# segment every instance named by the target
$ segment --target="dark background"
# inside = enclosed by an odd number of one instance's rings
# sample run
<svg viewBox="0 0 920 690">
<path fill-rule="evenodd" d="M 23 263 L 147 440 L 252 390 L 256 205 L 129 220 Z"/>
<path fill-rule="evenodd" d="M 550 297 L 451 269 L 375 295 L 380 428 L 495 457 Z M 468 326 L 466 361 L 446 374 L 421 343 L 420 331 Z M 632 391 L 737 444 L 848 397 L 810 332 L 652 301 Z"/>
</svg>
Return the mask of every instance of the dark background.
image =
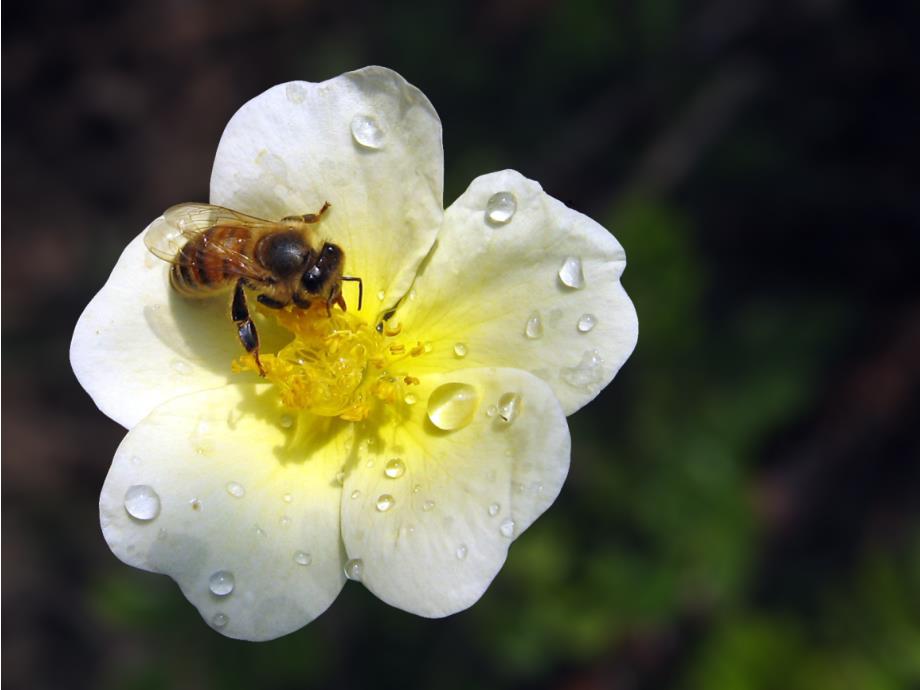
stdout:
<svg viewBox="0 0 920 690">
<path fill-rule="evenodd" d="M 744 0 L 609 2 L 603 0 L 397 3 L 80 2 L 33 0 L 6 4 L 3 15 L 3 402 L 3 678 L 9 688 L 135 688 L 464 687 L 761 689 L 918 687 L 920 680 L 920 232 L 918 3 Z M 624 282 L 639 311 L 640 345 L 615 382 L 592 404 L 570 419 L 574 440 L 572 474 L 555 506 L 512 547 L 508 563 L 478 605 L 446 620 L 428 621 L 388 607 L 353 583 L 318 621 L 279 641 L 257 644 L 230 641 L 211 631 L 168 579 L 122 566 L 108 551 L 98 527 L 97 496 L 122 430 L 96 410 L 69 371 L 67 352 L 73 325 L 129 240 L 168 205 L 207 197 L 211 161 L 224 124 L 242 103 L 275 83 L 296 79 L 316 81 L 374 62 L 392 67 L 429 95 L 444 123 L 447 204 L 477 175 L 510 166 L 541 182 L 549 193 L 611 227 L 630 257 Z"/>
</svg>

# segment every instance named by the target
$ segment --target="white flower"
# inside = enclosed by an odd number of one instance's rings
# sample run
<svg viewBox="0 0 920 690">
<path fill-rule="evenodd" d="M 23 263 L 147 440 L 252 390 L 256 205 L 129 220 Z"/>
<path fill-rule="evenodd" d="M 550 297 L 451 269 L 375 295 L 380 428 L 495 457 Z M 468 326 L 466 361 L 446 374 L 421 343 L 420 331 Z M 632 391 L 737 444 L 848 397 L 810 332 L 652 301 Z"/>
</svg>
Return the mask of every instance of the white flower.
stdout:
<svg viewBox="0 0 920 690">
<path fill-rule="evenodd" d="M 481 176 L 447 210 L 443 211 L 441 122 L 426 97 L 392 71 L 373 66 L 321 83 L 293 82 L 276 86 L 244 105 L 229 122 L 218 149 L 211 180 L 211 203 L 272 220 L 332 205 L 319 226 L 321 233 L 346 251 L 347 272 L 364 279 L 364 306 L 357 312 L 356 284 L 345 284 L 348 313 L 260 309 L 256 315 L 268 378 L 258 378 L 228 316 L 228 298 L 189 301 L 169 289 L 167 264 L 147 252 L 139 235 L 124 251 L 107 283 L 80 316 L 70 353 L 77 377 L 102 411 L 129 429 L 114 458 L 99 501 L 103 534 L 117 557 L 135 567 L 170 575 L 211 626 L 231 637 L 262 641 L 296 630 L 326 610 L 344 584 L 347 573 L 391 605 L 428 617 L 446 616 L 476 603 L 503 564 L 510 544 L 554 501 L 568 472 L 570 441 L 565 417 L 586 404 L 610 381 L 634 348 L 637 336 L 636 312 L 618 280 L 626 264 L 623 249 L 603 227 L 545 194 L 538 184 L 511 170 Z"/>
</svg>

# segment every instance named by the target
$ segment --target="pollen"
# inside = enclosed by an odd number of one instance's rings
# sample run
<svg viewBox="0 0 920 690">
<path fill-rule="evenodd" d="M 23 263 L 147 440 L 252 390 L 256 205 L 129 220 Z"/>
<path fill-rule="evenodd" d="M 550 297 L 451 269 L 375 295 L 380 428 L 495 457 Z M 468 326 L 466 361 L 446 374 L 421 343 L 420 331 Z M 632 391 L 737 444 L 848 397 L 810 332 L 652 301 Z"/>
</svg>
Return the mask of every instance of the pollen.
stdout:
<svg viewBox="0 0 920 690">
<path fill-rule="evenodd" d="M 379 331 L 355 314 L 334 309 L 329 316 L 324 305 L 318 305 L 308 310 L 289 308 L 268 312 L 282 328 L 291 333 L 292 339 L 276 353 L 262 352 L 260 356 L 267 381 L 274 384 L 283 405 L 288 408 L 305 410 L 321 416 L 338 417 L 347 421 L 361 421 L 381 406 L 403 405 L 408 384 L 418 384 L 418 379 L 403 371 L 399 364 L 406 358 L 406 346 L 393 340 L 399 332 L 389 328 Z M 233 371 L 258 371 L 251 355 L 244 355 L 233 361 Z"/>
</svg>

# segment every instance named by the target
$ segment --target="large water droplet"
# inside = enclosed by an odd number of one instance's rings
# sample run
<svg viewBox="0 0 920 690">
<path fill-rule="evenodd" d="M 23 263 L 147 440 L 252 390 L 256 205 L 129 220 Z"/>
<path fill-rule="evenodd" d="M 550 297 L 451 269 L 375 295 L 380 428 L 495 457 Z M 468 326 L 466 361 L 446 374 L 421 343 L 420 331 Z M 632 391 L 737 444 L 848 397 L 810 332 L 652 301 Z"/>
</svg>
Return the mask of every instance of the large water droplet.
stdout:
<svg viewBox="0 0 920 690">
<path fill-rule="evenodd" d="M 369 149 L 380 149 L 384 145 L 385 137 L 385 133 L 374 116 L 360 115 L 356 115 L 351 122 L 351 131 L 355 141 L 360 145 Z"/>
<path fill-rule="evenodd" d="M 575 289 L 581 289 L 584 285 L 584 279 L 581 258 L 569 256 L 564 260 L 559 270 L 558 275 L 560 280 L 565 286 Z"/>
<path fill-rule="evenodd" d="M 468 550 L 467 545 L 462 544 L 457 547 L 455 554 L 458 560 L 463 560 L 467 557 Z"/>
<path fill-rule="evenodd" d="M 582 333 L 586 333 L 592 330 L 596 324 L 596 318 L 592 314 L 586 313 L 580 317 L 577 323 L 577 330 Z"/>
<path fill-rule="evenodd" d="M 377 499 L 376 503 L 376 507 L 377 511 L 381 512 L 385 512 L 392 508 L 395 503 L 395 500 L 392 495 L 386 494 L 381 494 Z"/>
<path fill-rule="evenodd" d="M 213 627 L 220 629 L 224 627 L 228 624 L 229 620 L 228 616 L 223 613 L 217 613 L 212 617 L 211 622 Z"/>
<path fill-rule="evenodd" d="M 235 584 L 235 579 L 231 571 L 221 570 L 212 574 L 209 579 L 209 589 L 214 595 L 223 597 L 228 595 L 233 592 Z"/>
<path fill-rule="evenodd" d="M 238 498 L 242 498 L 245 494 L 245 489 L 240 483 L 233 481 L 227 483 L 226 487 L 226 491 L 232 496 Z"/>
<path fill-rule="evenodd" d="M 453 346 L 454 355 L 458 358 L 463 358 L 467 355 L 468 351 L 467 346 L 463 342 L 458 342 Z"/>
<path fill-rule="evenodd" d="M 385 464 L 384 473 L 386 477 L 393 479 L 401 477 L 405 472 L 405 465 L 401 459 L 397 458 L 392 458 Z"/>
<path fill-rule="evenodd" d="M 158 495 L 150 486 L 144 485 L 134 485 L 127 490 L 124 499 L 124 504 L 126 512 L 134 519 L 142 521 L 150 521 L 157 517 L 160 511 L 160 499 Z"/>
<path fill-rule="evenodd" d="M 504 519 L 499 526 L 500 533 L 507 538 L 511 538 L 514 534 L 515 524 L 513 520 L 509 518 Z"/>
<path fill-rule="evenodd" d="M 510 424 L 515 420 L 520 412 L 521 404 L 521 396 L 512 392 L 507 392 L 501 396 L 498 402 L 498 414 L 500 419 L 504 422 Z"/>
<path fill-rule="evenodd" d="M 543 333 L 543 326 L 541 318 L 538 311 L 533 311 L 529 316 L 526 322 L 524 331 L 527 338 L 534 339 L 538 339 L 542 337 Z"/>
<path fill-rule="evenodd" d="M 495 517 L 500 511 L 501 507 L 499 503 L 495 502 L 490 505 L 488 509 L 488 512 L 491 517 Z"/>
<path fill-rule="evenodd" d="M 430 421 L 438 428 L 444 430 L 454 430 L 467 426 L 472 420 L 479 405 L 479 395 L 476 389 L 467 383 L 454 383 L 444 384 L 435 389 L 429 398 L 427 412 Z"/>
<path fill-rule="evenodd" d="M 486 205 L 486 217 L 491 224 L 502 225 L 507 223 L 511 220 L 515 213 L 517 205 L 515 196 L 509 192 L 498 192 L 489 198 Z"/>
<path fill-rule="evenodd" d="M 312 562 L 312 557 L 310 554 L 303 551 L 295 551 L 293 558 L 294 562 L 298 564 L 304 566 L 309 566 Z"/>
<path fill-rule="evenodd" d="M 345 563 L 344 570 L 345 576 L 350 580 L 357 581 L 361 581 L 363 574 L 363 563 L 362 559 L 350 559 Z"/>
<path fill-rule="evenodd" d="M 603 361 L 597 350 L 586 351 L 576 367 L 563 367 L 560 372 L 560 378 L 570 386 L 590 392 L 605 379 L 603 367 Z"/>
</svg>

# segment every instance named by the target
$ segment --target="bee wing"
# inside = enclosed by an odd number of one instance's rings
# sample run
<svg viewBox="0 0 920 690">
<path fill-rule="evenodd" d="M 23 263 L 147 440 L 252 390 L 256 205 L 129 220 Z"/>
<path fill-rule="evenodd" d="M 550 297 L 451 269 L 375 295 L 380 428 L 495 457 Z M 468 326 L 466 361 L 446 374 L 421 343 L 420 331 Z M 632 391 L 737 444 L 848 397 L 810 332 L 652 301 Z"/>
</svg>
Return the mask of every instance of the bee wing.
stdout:
<svg viewBox="0 0 920 690">
<path fill-rule="evenodd" d="M 217 226 L 244 227 L 252 229 L 267 229 L 276 228 L 278 224 L 234 211 L 223 207 L 201 203 L 186 203 L 171 207 L 160 217 L 151 224 L 144 236 L 144 242 L 150 252 L 163 260 L 172 262 L 186 242 L 193 237 Z M 249 267 L 252 262 L 239 252 L 234 252 L 232 248 L 221 246 L 214 246 L 216 251 L 226 253 L 241 265 L 241 271 Z"/>
</svg>

